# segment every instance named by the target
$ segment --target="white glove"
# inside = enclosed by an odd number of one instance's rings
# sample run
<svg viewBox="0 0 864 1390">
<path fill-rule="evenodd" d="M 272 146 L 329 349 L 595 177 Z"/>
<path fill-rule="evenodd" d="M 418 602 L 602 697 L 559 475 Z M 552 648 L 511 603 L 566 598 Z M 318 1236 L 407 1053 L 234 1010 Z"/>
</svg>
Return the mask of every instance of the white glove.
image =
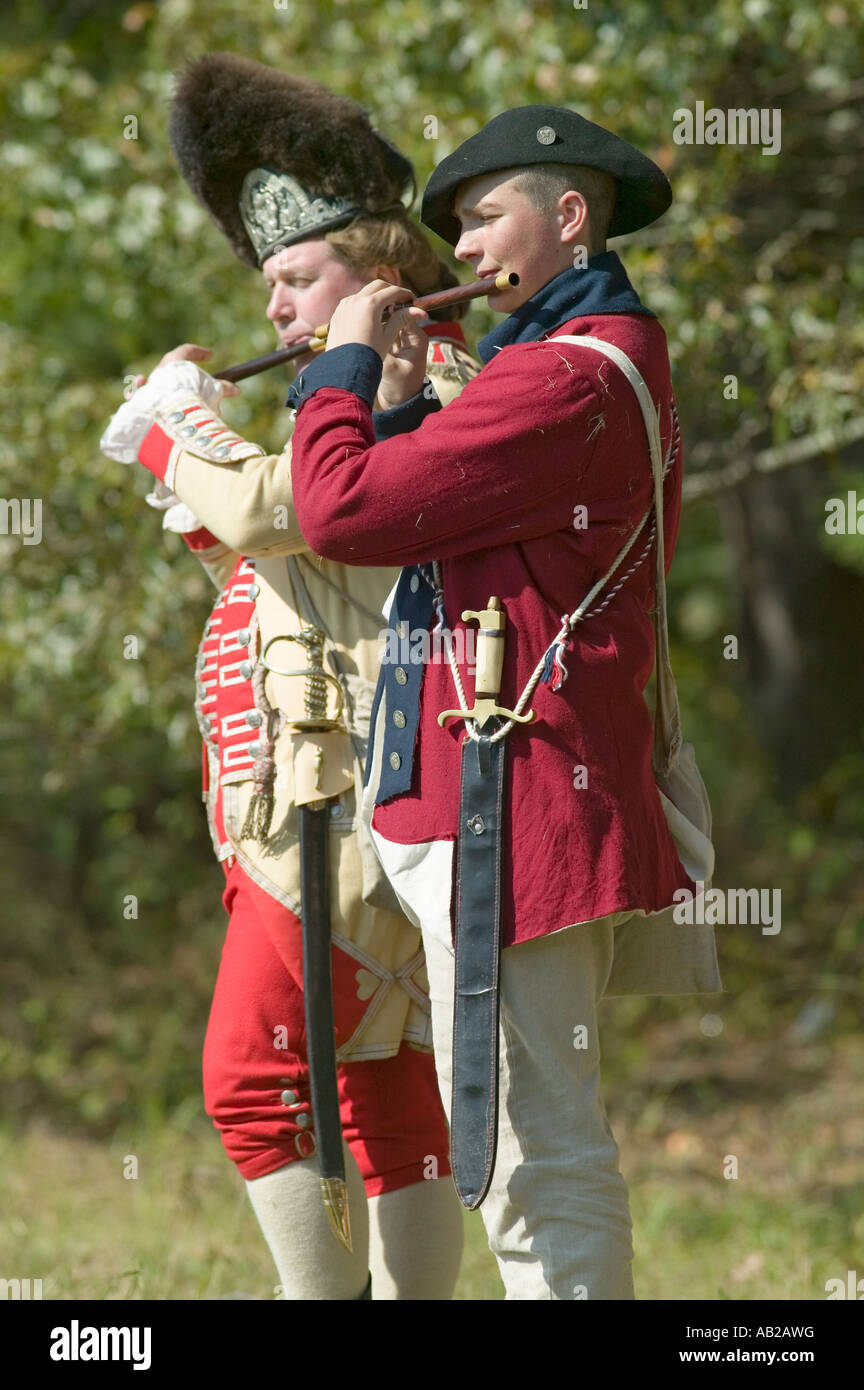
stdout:
<svg viewBox="0 0 864 1390">
<path fill-rule="evenodd" d="M 217 380 L 192 361 L 175 361 L 154 369 L 149 378 L 115 413 L 100 441 L 100 450 L 108 456 L 126 465 L 136 462 L 141 443 L 152 426 L 156 407 L 166 410 L 175 402 L 186 401 L 192 397 L 200 400 L 217 415 L 225 393 L 234 394 L 227 382 Z"/>
</svg>

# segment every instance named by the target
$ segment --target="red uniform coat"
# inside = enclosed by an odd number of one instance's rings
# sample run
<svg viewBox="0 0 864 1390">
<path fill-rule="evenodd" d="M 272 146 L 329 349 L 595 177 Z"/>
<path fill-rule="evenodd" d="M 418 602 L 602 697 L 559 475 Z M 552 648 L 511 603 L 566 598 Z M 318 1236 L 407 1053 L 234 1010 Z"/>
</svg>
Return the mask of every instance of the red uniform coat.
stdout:
<svg viewBox="0 0 864 1390">
<path fill-rule="evenodd" d="M 447 409 L 427 417 L 415 431 L 376 444 L 366 400 L 347 390 L 324 386 L 301 405 L 293 437 L 293 490 L 297 516 L 310 548 L 330 559 L 358 565 L 389 565 L 442 560 L 447 624 L 457 632 L 463 609 L 482 609 L 492 594 L 500 597 L 508 617 L 500 703 L 511 708 L 562 622 L 607 568 L 652 500 L 652 471 L 644 423 L 631 385 L 611 361 L 575 345 L 539 340 L 504 346 Z M 645 561 L 600 616 L 577 625 L 566 661 L 570 676 L 557 694 L 541 683 L 533 697 L 536 722 L 514 728 L 508 738 L 502 897 L 502 939 L 505 946 L 611 913 L 642 908 L 652 913 L 670 905 L 675 888 L 695 888 L 679 861 L 662 812 L 651 767 L 652 720 L 643 695 L 653 664 L 651 563 Z M 425 667 L 412 788 L 375 809 L 373 827 L 389 840 L 408 844 L 456 837 L 462 721 L 438 727 L 437 713 L 459 704 L 447 662 L 433 662 Z M 654 317 L 629 312 L 569 318 L 552 332 L 597 336 L 617 345 L 635 361 L 660 409 L 664 454 L 671 438 L 673 397 L 664 331 Z M 671 563 L 680 515 L 681 453 L 665 479 L 666 566 Z M 461 668 L 470 705 L 474 682 Z"/>
</svg>

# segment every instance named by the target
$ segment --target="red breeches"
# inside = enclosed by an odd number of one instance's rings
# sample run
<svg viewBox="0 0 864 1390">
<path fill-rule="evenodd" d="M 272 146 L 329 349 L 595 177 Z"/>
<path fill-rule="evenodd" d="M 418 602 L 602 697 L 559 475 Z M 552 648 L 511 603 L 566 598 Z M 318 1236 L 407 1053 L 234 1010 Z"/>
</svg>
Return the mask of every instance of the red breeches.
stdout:
<svg viewBox="0 0 864 1390">
<path fill-rule="evenodd" d="M 245 1179 L 254 1179 L 314 1152 L 302 986 L 301 925 L 299 919 L 251 880 L 236 862 L 228 873 L 224 899 L 229 922 L 205 1040 L 203 1064 L 205 1103 L 228 1153 Z M 343 1135 L 359 1167 L 370 1198 L 449 1172 L 447 1127 L 438 1091 L 433 1058 L 403 1043 L 398 1054 L 388 1059 L 342 1063 L 337 1069 Z M 340 1030 L 338 988 L 334 992 L 337 1040 Z"/>
</svg>

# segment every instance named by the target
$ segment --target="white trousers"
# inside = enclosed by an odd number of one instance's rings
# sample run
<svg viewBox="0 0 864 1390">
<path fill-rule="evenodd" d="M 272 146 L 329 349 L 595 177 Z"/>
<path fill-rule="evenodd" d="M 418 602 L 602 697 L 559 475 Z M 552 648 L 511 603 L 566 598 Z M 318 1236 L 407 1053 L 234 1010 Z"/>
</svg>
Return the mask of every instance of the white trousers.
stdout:
<svg viewBox="0 0 864 1390">
<path fill-rule="evenodd" d="M 627 1188 L 619 1169 L 619 1156 L 600 1095 L 597 1004 L 608 979 L 613 957 L 613 922 L 622 920 L 621 914 L 578 925 L 501 951 L 499 1135 L 496 1166 L 491 1188 L 481 1207 L 491 1250 L 495 1253 L 508 1300 L 633 1299 L 631 1226 Z M 440 932 L 424 931 L 436 1065 L 443 1104 L 450 1118 L 455 957 Z"/>
</svg>

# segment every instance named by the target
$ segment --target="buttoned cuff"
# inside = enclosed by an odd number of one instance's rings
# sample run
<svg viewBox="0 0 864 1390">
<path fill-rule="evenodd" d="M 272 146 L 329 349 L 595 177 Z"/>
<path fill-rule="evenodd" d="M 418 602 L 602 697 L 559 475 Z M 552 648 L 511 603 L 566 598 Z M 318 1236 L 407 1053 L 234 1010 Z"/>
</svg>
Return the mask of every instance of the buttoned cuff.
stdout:
<svg viewBox="0 0 864 1390">
<path fill-rule="evenodd" d="M 386 411 L 373 411 L 373 424 L 377 440 L 381 441 L 417 429 L 428 415 L 439 411 L 443 408 L 432 384 L 427 377 L 420 392 L 401 404 Z"/>
<path fill-rule="evenodd" d="M 383 365 L 380 355 L 366 344 L 353 343 L 342 345 L 320 355 L 305 369 L 291 386 L 285 405 L 297 410 L 318 390 L 329 387 L 347 390 L 362 398 L 371 408 L 381 380 Z"/>
</svg>

